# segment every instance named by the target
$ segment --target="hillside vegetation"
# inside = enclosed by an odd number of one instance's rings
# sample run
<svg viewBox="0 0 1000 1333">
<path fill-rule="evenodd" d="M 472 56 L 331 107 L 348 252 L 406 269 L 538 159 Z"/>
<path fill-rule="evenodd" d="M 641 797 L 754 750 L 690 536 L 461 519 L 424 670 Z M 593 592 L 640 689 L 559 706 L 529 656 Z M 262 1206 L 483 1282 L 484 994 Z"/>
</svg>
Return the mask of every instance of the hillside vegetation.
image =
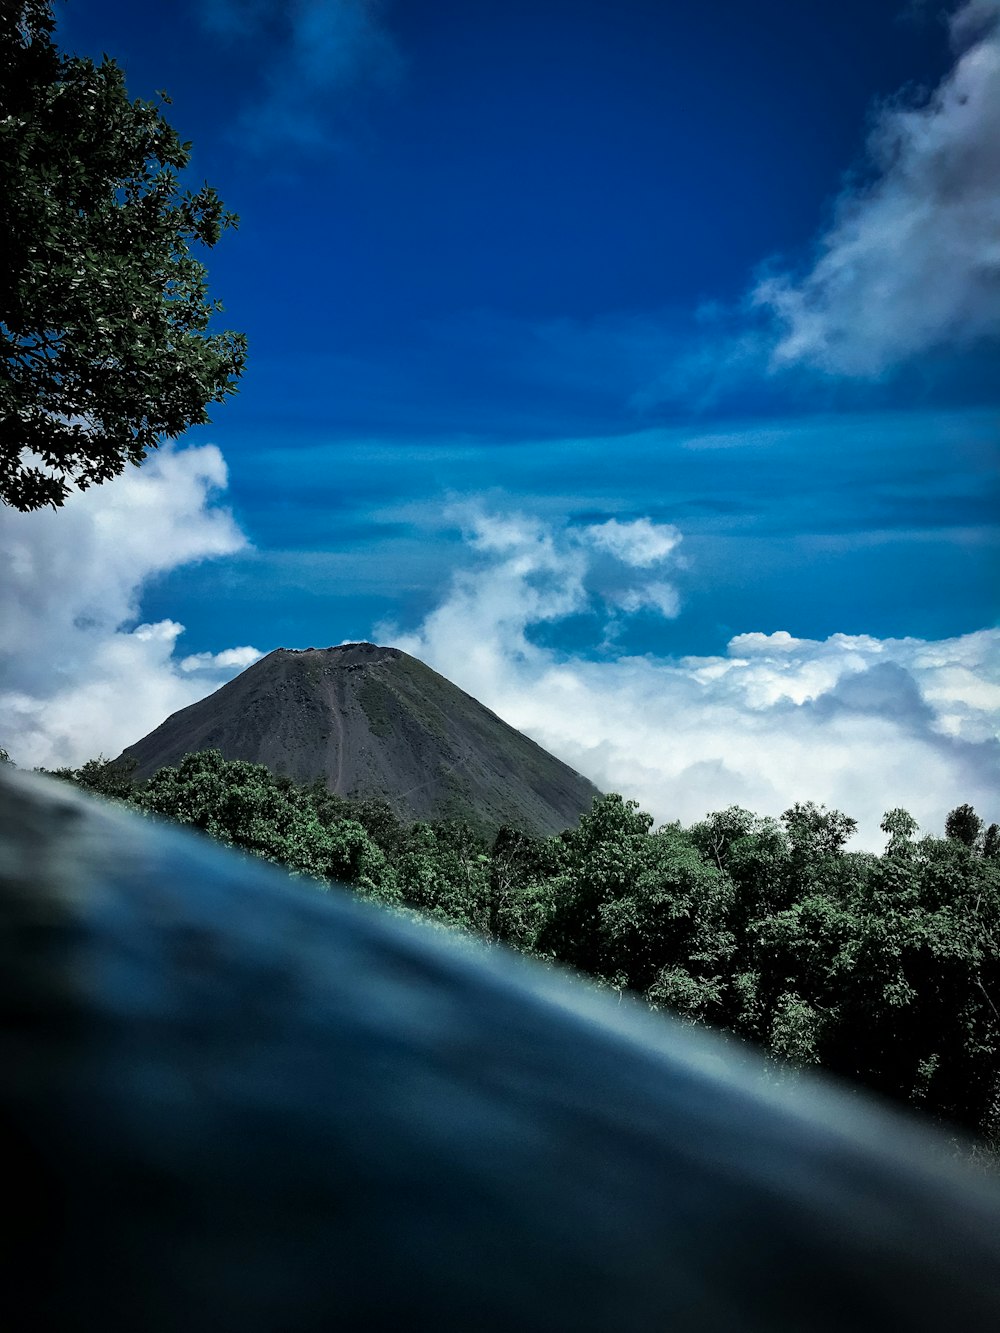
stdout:
<svg viewBox="0 0 1000 1333">
<path fill-rule="evenodd" d="M 273 775 L 266 767 L 208 752 L 194 754 L 134 785 L 121 765 L 99 760 L 56 774 L 91 790 L 197 828 L 234 847 L 384 904 L 575 969 L 607 987 L 637 993 L 651 1005 L 732 1032 L 763 1047 L 783 1070 L 816 1065 L 968 1133 L 993 1152 L 1000 1150 L 1000 832 L 963 805 L 948 816 L 944 837 L 918 837 L 915 821 L 899 808 L 885 815 L 886 850 L 880 855 L 844 850 L 855 821 L 811 803 L 795 805 L 776 821 L 733 806 L 687 828 L 673 823 L 654 829 L 652 817 L 618 795 L 602 796 L 574 828 L 542 839 L 505 827 L 490 841 L 459 820 L 401 822 L 383 800 L 354 801 Z"/>
</svg>

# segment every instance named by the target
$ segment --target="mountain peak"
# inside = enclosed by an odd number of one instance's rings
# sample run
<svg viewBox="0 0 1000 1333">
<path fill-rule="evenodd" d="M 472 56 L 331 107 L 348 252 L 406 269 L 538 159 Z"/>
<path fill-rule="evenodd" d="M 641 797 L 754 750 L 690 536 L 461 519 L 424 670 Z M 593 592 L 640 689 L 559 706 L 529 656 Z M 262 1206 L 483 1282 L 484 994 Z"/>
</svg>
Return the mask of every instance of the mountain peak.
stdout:
<svg viewBox="0 0 1000 1333">
<path fill-rule="evenodd" d="M 408 656 L 398 649 L 382 646 L 366 641 L 328 646 L 324 648 L 313 647 L 301 648 L 276 648 L 261 661 L 268 661 L 273 658 L 306 659 L 322 667 L 328 666 L 337 669 L 363 667 Z"/>
<path fill-rule="evenodd" d="M 322 779 L 334 793 L 355 797 L 383 796 L 401 819 L 461 817 L 491 831 L 506 823 L 530 833 L 549 834 L 574 824 L 599 793 L 591 783 L 422 662 L 399 649 L 363 642 L 319 648 L 275 649 L 210 696 L 174 714 L 150 734 L 125 750 L 123 756 L 137 759 L 136 778 L 141 781 L 165 764 L 177 764 L 186 753 L 215 748 L 227 758 L 263 763 L 274 773 L 302 782 Z"/>
</svg>

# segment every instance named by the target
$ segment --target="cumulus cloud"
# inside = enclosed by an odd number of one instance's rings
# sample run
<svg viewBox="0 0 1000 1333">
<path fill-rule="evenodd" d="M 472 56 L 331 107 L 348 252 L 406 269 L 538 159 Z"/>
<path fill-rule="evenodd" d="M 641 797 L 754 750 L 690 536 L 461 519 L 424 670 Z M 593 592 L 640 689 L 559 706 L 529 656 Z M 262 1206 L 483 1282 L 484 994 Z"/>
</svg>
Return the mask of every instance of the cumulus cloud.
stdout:
<svg viewBox="0 0 1000 1333">
<path fill-rule="evenodd" d="M 241 121 L 249 144 L 269 148 L 278 140 L 306 148 L 327 147 L 331 141 L 334 111 L 344 109 L 344 98 L 361 88 L 391 84 L 399 74 L 402 59 L 384 23 L 382 0 L 289 0 L 281 5 L 264 0 L 210 0 L 200 11 L 204 26 L 231 39 L 254 39 L 263 53 L 262 86 L 255 94 L 252 106 L 245 110 Z"/>
<path fill-rule="evenodd" d="M 757 284 L 750 302 L 771 316 L 777 331 L 770 350 L 772 370 L 803 364 L 837 376 L 877 377 L 904 360 L 942 344 L 961 345 L 1000 333 L 1000 3 L 996 0 L 972 0 L 959 8 L 950 21 L 956 62 L 938 87 L 920 104 L 899 101 L 881 108 L 870 136 L 867 180 L 846 190 L 839 200 L 831 227 L 819 241 L 815 262 L 806 273 L 772 272 Z"/>
<path fill-rule="evenodd" d="M 988 630 L 938 642 L 838 634 L 821 641 L 798 638 L 786 631 L 743 633 L 730 641 L 725 655 L 669 659 L 646 656 L 594 661 L 570 657 L 532 641 L 531 627 L 576 613 L 585 606 L 603 554 L 598 525 L 582 530 L 493 515 L 469 518 L 468 540 L 474 557 L 416 631 L 407 634 L 382 625 L 376 634 L 426 661 L 605 789 L 635 797 L 660 820 L 692 821 L 734 802 L 775 816 L 798 800 L 812 799 L 842 809 L 859 820 L 859 846 L 881 847 L 880 818 L 887 808 L 904 805 L 927 830 L 940 832 L 948 809 L 969 800 L 988 818 L 998 818 L 996 773 L 1000 770 L 1000 631 Z M 635 607 L 648 604 L 647 572 L 635 561 Z M 614 601 L 600 603 L 613 615 Z"/>
<path fill-rule="evenodd" d="M 102 752 L 112 756 L 160 723 L 168 714 L 204 696 L 261 655 L 249 646 L 177 660 L 174 646 L 184 627 L 172 620 L 137 625 L 141 591 L 149 579 L 203 559 L 228 555 L 247 545 L 230 512 L 215 501 L 227 482 L 226 465 L 217 447 L 207 446 L 184 450 L 164 450 L 105 485 L 71 495 L 62 510 L 22 514 L 6 509 L 0 518 L 0 706 L 4 732 L 0 742 L 20 765 L 51 767 L 79 763 Z"/>
<path fill-rule="evenodd" d="M 653 524 L 647 517 L 630 522 L 621 522 L 615 519 L 591 526 L 587 531 L 589 542 L 597 548 L 607 550 L 629 565 L 646 568 L 660 562 L 672 553 L 681 540 L 681 534 L 673 525 Z"/>
<path fill-rule="evenodd" d="M 450 510 L 451 519 L 460 524 L 474 563 L 456 572 L 449 596 L 428 616 L 420 636 L 421 642 L 462 643 L 461 651 L 475 660 L 474 675 L 485 680 L 506 661 L 537 662 L 539 651 L 527 634 L 529 628 L 602 608 L 607 616 L 647 609 L 669 617 L 677 614 L 680 599 L 666 576 L 681 536 L 673 526 L 655 524 L 644 518 L 633 522 L 555 527 L 527 514 L 500 515 L 470 505 Z M 398 633 L 390 624 L 375 629 L 376 636 L 393 637 Z"/>
<path fill-rule="evenodd" d="M 259 659 L 261 655 L 257 649 L 247 646 L 222 651 L 217 653 L 203 652 L 186 656 L 178 662 L 179 669 L 185 673 L 207 671 L 232 668 L 236 671 L 242 671 Z"/>
</svg>

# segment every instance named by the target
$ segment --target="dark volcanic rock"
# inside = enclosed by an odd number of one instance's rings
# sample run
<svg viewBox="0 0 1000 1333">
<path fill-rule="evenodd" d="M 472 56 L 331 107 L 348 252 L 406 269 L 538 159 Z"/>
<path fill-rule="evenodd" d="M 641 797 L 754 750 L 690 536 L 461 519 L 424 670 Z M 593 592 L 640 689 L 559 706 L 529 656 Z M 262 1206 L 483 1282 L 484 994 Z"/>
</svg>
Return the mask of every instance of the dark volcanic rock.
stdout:
<svg viewBox="0 0 1000 1333">
<path fill-rule="evenodd" d="M 138 761 L 135 777 L 142 781 L 163 765 L 175 765 L 186 753 L 218 748 L 225 758 L 254 761 L 300 782 L 323 778 L 331 790 L 345 796 L 383 796 L 403 819 L 462 817 L 490 830 L 506 824 L 544 835 L 573 825 L 599 793 L 592 784 L 423 663 L 399 650 L 361 643 L 323 649 L 275 650 L 210 696 L 170 716 L 161 726 L 123 752 Z"/>
</svg>

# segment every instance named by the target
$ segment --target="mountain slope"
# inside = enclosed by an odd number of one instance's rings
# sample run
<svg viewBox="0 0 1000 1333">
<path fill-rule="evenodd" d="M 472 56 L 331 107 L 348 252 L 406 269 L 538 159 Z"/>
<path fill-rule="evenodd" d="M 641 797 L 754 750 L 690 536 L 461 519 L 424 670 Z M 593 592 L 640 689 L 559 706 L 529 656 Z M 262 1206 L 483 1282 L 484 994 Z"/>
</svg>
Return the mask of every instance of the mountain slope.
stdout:
<svg viewBox="0 0 1000 1333">
<path fill-rule="evenodd" d="M 164 764 L 175 764 L 187 753 L 217 747 L 226 758 L 251 760 L 300 782 L 323 778 L 331 790 L 346 796 L 383 796 L 403 819 L 461 817 L 492 831 L 505 823 L 541 835 L 573 825 L 599 793 L 592 784 L 423 663 L 399 650 L 363 643 L 321 649 L 275 650 L 210 696 L 178 712 L 122 754 L 138 761 L 135 777 L 143 780 Z"/>
</svg>

